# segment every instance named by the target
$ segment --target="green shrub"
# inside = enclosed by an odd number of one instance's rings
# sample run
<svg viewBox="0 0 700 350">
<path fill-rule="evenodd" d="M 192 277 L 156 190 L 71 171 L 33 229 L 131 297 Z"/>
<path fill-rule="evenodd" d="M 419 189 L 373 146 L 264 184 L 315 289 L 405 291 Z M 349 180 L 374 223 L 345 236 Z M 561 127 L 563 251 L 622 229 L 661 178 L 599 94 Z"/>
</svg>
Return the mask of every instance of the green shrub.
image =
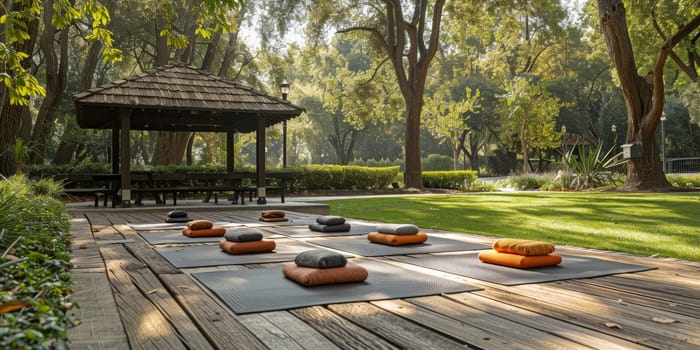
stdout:
<svg viewBox="0 0 700 350">
<path fill-rule="evenodd" d="M 700 174 L 667 174 L 666 176 L 668 181 L 674 186 L 684 188 L 700 188 Z"/>
<path fill-rule="evenodd" d="M 603 154 L 601 142 L 595 148 L 590 146 L 578 146 L 578 154 L 574 153 L 576 147 L 565 153 L 562 160 L 565 167 L 565 172 L 570 171 L 573 176 L 569 185 L 571 189 L 585 189 L 610 185 L 615 185 L 612 169 L 625 163 L 619 160 L 621 154 L 614 154 L 614 147 Z"/>
<path fill-rule="evenodd" d="M 494 192 L 499 190 L 499 185 L 497 184 L 498 183 L 476 180 L 469 191 L 474 192 Z"/>
<path fill-rule="evenodd" d="M 520 175 L 510 176 L 507 181 L 507 184 L 516 189 L 521 190 L 534 190 L 539 189 L 551 182 L 552 176 L 543 174 L 531 174 L 527 175 Z"/>
<path fill-rule="evenodd" d="M 0 180 L 0 248 L 0 273 L 3 277 L 0 281 L 0 305 L 20 305 L 18 309 L 0 314 L 0 348 L 11 349 L 43 349 L 66 348 L 67 336 L 66 329 L 69 324 L 65 312 L 68 308 L 67 299 L 70 292 L 70 258 L 69 253 L 70 239 L 68 235 L 69 219 L 65 212 L 64 204 L 57 199 L 35 192 L 37 186 L 33 186 L 25 177 L 16 175 L 10 179 Z"/>
<path fill-rule="evenodd" d="M 25 173 L 31 178 L 49 177 L 58 174 L 68 174 L 91 173 L 111 173 L 111 163 L 99 163 L 86 161 L 76 164 L 54 165 L 35 165 L 26 167 Z"/>
<path fill-rule="evenodd" d="M 291 191 L 306 190 L 328 190 L 332 189 L 353 190 L 379 189 L 386 188 L 393 182 L 394 182 L 399 170 L 399 166 L 387 167 L 367 167 L 351 166 L 329 165 L 307 165 L 292 168 L 294 173 L 294 179 L 291 186 Z"/>
<path fill-rule="evenodd" d="M 432 188 L 455 189 L 459 190 L 470 191 L 478 176 L 476 171 L 466 170 L 460 170 L 458 171 L 424 171 L 422 174 L 423 182 L 423 186 L 427 188 Z"/>
<path fill-rule="evenodd" d="M 452 158 L 448 156 L 444 155 L 436 154 L 431 154 L 422 159 L 422 170 L 427 171 L 445 171 L 454 169 L 454 163 Z"/>
</svg>

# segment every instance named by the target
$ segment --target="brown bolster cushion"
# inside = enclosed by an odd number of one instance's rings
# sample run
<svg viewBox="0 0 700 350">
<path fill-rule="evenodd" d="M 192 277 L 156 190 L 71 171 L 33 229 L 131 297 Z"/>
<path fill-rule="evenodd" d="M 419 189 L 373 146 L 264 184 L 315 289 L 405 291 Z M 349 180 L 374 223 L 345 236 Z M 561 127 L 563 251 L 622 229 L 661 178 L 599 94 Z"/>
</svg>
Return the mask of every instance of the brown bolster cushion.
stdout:
<svg viewBox="0 0 700 350">
<path fill-rule="evenodd" d="M 288 221 L 288 218 L 284 217 L 260 217 L 259 219 L 260 221 L 269 222 L 284 222 Z"/>
<path fill-rule="evenodd" d="M 197 230 L 210 229 L 214 227 L 213 223 L 207 220 L 196 220 L 188 222 L 187 227 L 188 228 L 192 230 Z"/>
<path fill-rule="evenodd" d="M 217 228 L 195 230 L 187 228 L 183 229 L 182 233 L 186 236 L 191 237 L 215 237 L 222 236 L 226 233 L 226 229 L 221 227 L 215 227 Z"/>
<path fill-rule="evenodd" d="M 482 262 L 518 268 L 529 268 L 551 266 L 560 264 L 562 260 L 560 255 L 554 254 L 533 256 L 526 256 L 514 254 L 498 252 L 494 250 L 490 250 L 479 253 L 479 258 Z"/>
<path fill-rule="evenodd" d="M 304 286 L 312 286 L 330 284 L 354 282 L 363 282 L 368 276 L 368 271 L 363 267 L 348 261 L 345 266 L 341 267 L 321 269 L 305 267 L 301 267 L 293 263 L 286 264 L 283 269 L 283 272 L 286 277 Z"/>
<path fill-rule="evenodd" d="M 276 247 L 275 241 L 271 240 L 265 240 L 245 242 L 233 242 L 225 240 L 221 240 L 219 244 L 220 248 L 225 252 L 231 254 L 259 253 L 268 252 L 273 251 Z"/>
<path fill-rule="evenodd" d="M 493 243 L 493 249 L 499 252 L 528 256 L 546 255 L 554 252 L 555 248 L 551 243 L 529 240 L 522 239 L 502 238 Z"/>
<path fill-rule="evenodd" d="M 280 218 L 285 216 L 285 211 L 281 210 L 266 210 L 261 212 L 261 217 L 266 218 Z"/>
<path fill-rule="evenodd" d="M 419 244 L 425 242 L 428 238 L 427 234 L 421 232 L 414 234 L 405 234 L 399 235 L 387 234 L 375 232 L 370 232 L 367 237 L 370 242 L 383 244 L 388 245 L 398 245 Z"/>
</svg>

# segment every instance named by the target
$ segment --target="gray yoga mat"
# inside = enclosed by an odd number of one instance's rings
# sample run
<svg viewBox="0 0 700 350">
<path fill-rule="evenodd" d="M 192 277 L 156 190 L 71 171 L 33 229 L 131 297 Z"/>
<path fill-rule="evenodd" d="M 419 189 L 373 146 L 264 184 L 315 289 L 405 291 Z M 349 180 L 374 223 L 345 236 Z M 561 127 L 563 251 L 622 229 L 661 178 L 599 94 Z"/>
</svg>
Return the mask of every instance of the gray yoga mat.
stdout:
<svg viewBox="0 0 700 350">
<path fill-rule="evenodd" d="M 547 282 L 574 279 L 598 277 L 615 274 L 637 272 L 655 269 L 654 267 L 623 263 L 589 257 L 566 255 L 562 254 L 562 263 L 556 266 L 524 269 L 508 267 L 481 262 L 478 258 L 478 251 L 455 255 L 425 255 L 392 257 L 391 259 L 467 277 L 508 286 L 514 285 Z"/>
<path fill-rule="evenodd" d="M 448 280 L 422 273 L 409 270 L 383 262 L 356 259 L 354 262 L 368 269 L 368 279 L 363 282 L 305 287 L 284 277 L 281 267 L 266 268 L 232 271 L 219 271 L 196 273 L 192 275 L 213 292 L 237 314 L 290 309 L 294 308 L 337 303 L 367 301 L 424 296 L 472 291 L 481 289 L 468 284 Z"/>
<path fill-rule="evenodd" d="M 289 227 L 269 228 L 268 231 L 278 234 L 296 238 L 321 237 L 346 236 L 357 235 L 365 235 L 370 232 L 376 231 L 376 225 L 354 223 L 350 222 L 350 231 L 346 232 L 323 232 L 313 231 L 308 228 L 308 226 L 298 227 Z"/>
<path fill-rule="evenodd" d="M 349 252 L 359 255 L 369 257 L 417 254 L 447 252 L 487 249 L 491 247 L 482 244 L 465 242 L 457 240 L 448 239 L 429 235 L 428 240 L 421 244 L 416 244 L 397 246 L 393 246 L 369 242 L 366 236 L 353 236 L 311 239 L 306 242 L 326 247 Z"/>
<path fill-rule="evenodd" d="M 184 229 L 187 223 L 145 223 L 139 224 L 133 223 L 129 223 L 128 226 L 135 231 L 150 231 L 169 230 L 173 230 Z M 215 227 L 234 227 L 245 226 L 241 223 L 221 222 L 213 222 Z"/>
<path fill-rule="evenodd" d="M 273 227 L 284 226 L 307 226 L 315 222 L 315 218 L 303 217 L 305 218 L 287 218 L 290 220 L 283 222 L 267 222 L 258 220 L 254 222 L 246 222 L 245 224 L 252 227 L 261 226 L 269 226 Z"/>
<path fill-rule="evenodd" d="M 149 243 L 154 245 L 161 244 L 179 244 L 202 243 L 217 243 L 225 238 L 221 237 L 190 237 L 183 235 L 181 229 L 177 231 L 156 231 L 138 232 L 141 237 Z M 285 236 L 279 235 L 264 231 L 250 228 L 236 228 L 236 230 L 253 230 L 262 233 L 264 238 L 280 238 Z"/>
<path fill-rule="evenodd" d="M 167 247 L 155 248 L 156 253 L 157 252 L 177 268 L 203 267 L 212 266 L 252 264 L 293 261 L 298 253 L 312 249 L 318 249 L 318 247 L 289 239 L 276 239 L 276 248 L 273 252 L 263 253 L 237 254 L 239 255 L 228 254 L 222 251 L 217 244 L 192 246 L 178 247 Z"/>
</svg>

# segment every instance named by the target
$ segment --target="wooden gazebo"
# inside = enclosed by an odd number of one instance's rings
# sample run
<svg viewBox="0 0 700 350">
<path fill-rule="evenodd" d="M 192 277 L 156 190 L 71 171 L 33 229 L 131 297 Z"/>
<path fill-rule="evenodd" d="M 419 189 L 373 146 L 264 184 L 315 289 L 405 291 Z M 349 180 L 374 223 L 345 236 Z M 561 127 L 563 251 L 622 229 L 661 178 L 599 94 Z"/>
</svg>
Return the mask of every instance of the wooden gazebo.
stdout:
<svg viewBox="0 0 700 350">
<path fill-rule="evenodd" d="M 168 65 L 76 94 L 74 100 L 78 125 L 82 128 L 112 129 L 113 173 L 120 174 L 122 204 L 127 206 L 131 199 L 130 158 L 130 130 L 213 132 L 225 132 L 227 136 L 227 153 L 226 160 L 227 172 L 233 173 L 233 135 L 237 132 L 256 132 L 256 178 L 258 202 L 265 203 L 265 128 L 298 116 L 305 110 L 284 100 L 238 84 L 185 65 Z"/>
</svg>

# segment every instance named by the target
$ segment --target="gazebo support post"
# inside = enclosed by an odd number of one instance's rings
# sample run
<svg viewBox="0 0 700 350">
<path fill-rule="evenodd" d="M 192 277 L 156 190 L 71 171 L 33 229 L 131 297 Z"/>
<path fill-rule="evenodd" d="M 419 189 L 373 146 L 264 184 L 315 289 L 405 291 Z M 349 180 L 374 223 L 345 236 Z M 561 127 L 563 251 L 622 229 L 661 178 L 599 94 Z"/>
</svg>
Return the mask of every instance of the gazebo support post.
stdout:
<svg viewBox="0 0 700 350">
<path fill-rule="evenodd" d="M 120 142 L 119 135 L 119 128 L 115 126 L 112 130 L 112 149 L 111 147 L 112 174 L 119 174 L 119 164 L 120 160 L 119 153 Z"/>
<path fill-rule="evenodd" d="M 130 178 L 130 145 L 131 115 L 131 110 L 124 108 L 119 110 L 119 114 L 121 121 L 121 165 L 121 207 L 131 207 L 130 188 L 131 181 Z"/>
<path fill-rule="evenodd" d="M 266 204 L 265 172 L 265 147 L 265 137 L 266 117 L 263 115 L 259 115 L 257 119 L 256 140 L 256 177 L 257 195 L 258 197 L 257 204 Z"/>
<path fill-rule="evenodd" d="M 226 171 L 230 174 L 234 172 L 234 131 L 227 131 L 226 134 Z"/>
<path fill-rule="evenodd" d="M 282 137 L 283 137 L 282 154 L 283 165 L 282 166 L 283 168 L 287 168 L 287 122 L 285 119 L 283 122 L 283 127 L 282 125 L 283 130 Z"/>
</svg>

